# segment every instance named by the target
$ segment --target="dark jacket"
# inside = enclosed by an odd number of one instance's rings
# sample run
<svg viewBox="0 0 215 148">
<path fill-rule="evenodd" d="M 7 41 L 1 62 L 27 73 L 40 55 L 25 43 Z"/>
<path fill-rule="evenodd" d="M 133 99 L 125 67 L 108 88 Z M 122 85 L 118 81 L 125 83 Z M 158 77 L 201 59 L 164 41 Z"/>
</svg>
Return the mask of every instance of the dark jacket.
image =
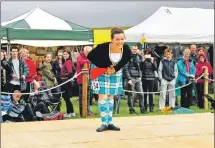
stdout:
<svg viewBox="0 0 215 148">
<path fill-rule="evenodd" d="M 27 64 L 21 59 L 19 59 L 19 73 L 20 77 L 23 75 L 25 75 L 26 79 L 29 73 L 29 70 Z M 14 67 L 12 62 L 12 58 L 11 57 L 8 61 L 9 64 L 13 71 Z M 9 77 L 8 81 L 9 83 L 12 79 L 13 72 L 11 75 L 11 73 L 7 73 L 7 74 Z M 21 82 L 21 79 L 20 80 Z"/>
<path fill-rule="evenodd" d="M 151 59 L 148 59 L 148 58 L 144 60 L 144 63 L 143 61 L 141 65 L 142 73 L 142 79 L 149 80 L 154 80 L 155 78 L 155 72 L 157 69 L 157 65 L 155 60 L 152 64 Z"/>
<path fill-rule="evenodd" d="M 125 66 L 125 73 L 128 80 L 129 80 L 133 77 L 141 77 L 142 75 L 141 67 L 142 61 L 142 56 L 138 54 L 132 54 L 132 55 L 129 61 Z"/>
<path fill-rule="evenodd" d="M 53 61 L 52 68 L 53 72 L 55 76 L 57 79 L 58 80 L 60 80 L 61 68 L 58 60 L 57 59 L 54 63 Z"/>
<path fill-rule="evenodd" d="M 110 42 L 105 42 L 107 43 L 99 44 L 90 52 L 89 53 L 87 57 L 93 65 L 94 64 L 96 67 L 101 68 L 107 68 L 113 65 L 109 57 L 109 46 Z M 131 53 L 131 51 L 128 45 L 124 44 L 123 47 L 123 54 L 121 59 L 114 67 L 114 68 L 116 72 L 120 70 L 123 66 L 127 64 L 130 59 Z"/>
<path fill-rule="evenodd" d="M 195 55 L 190 55 L 190 59 L 192 59 L 195 66 L 198 61 L 198 55 L 197 54 Z"/>
<path fill-rule="evenodd" d="M 178 72 L 177 67 L 175 60 L 171 59 L 172 60 L 168 60 L 165 58 L 161 60 L 159 67 L 159 71 L 158 72 L 160 81 L 161 79 L 165 79 L 165 80 L 170 82 L 171 81 L 174 79 L 176 79 L 177 75 Z"/>
<path fill-rule="evenodd" d="M 11 74 L 12 76 L 12 70 L 9 64 L 6 60 L 1 60 L 1 91 L 3 92 L 8 90 L 8 86 L 6 89 L 6 84 L 9 82 L 8 79 Z"/>
</svg>

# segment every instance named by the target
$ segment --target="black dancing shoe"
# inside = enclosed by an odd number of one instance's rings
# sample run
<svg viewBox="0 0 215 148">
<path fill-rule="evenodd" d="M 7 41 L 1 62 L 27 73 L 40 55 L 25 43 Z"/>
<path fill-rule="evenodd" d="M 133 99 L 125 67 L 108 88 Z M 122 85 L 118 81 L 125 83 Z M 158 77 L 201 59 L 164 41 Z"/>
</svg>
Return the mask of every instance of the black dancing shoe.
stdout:
<svg viewBox="0 0 215 148">
<path fill-rule="evenodd" d="M 108 126 L 103 124 L 98 128 L 95 130 L 98 132 L 102 132 L 108 130 Z"/>
<path fill-rule="evenodd" d="M 109 130 L 120 131 L 120 128 L 115 126 L 114 124 L 109 124 L 108 127 Z"/>
</svg>

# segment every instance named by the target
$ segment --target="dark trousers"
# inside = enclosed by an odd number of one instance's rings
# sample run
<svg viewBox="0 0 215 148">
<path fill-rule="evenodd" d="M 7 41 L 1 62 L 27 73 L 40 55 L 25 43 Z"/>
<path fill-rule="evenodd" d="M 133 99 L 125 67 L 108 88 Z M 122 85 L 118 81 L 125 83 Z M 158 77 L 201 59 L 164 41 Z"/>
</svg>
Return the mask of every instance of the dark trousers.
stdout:
<svg viewBox="0 0 215 148">
<path fill-rule="evenodd" d="M 79 112 L 81 117 L 82 115 L 82 99 L 83 101 L 82 94 L 82 84 L 79 84 Z M 87 90 L 88 88 L 87 93 L 87 112 L 90 113 L 90 89 L 91 91 L 90 86 L 88 86 Z"/>
<path fill-rule="evenodd" d="M 27 87 L 25 91 L 22 92 L 24 93 L 30 93 L 30 83 L 32 82 L 27 82 Z M 27 102 L 29 98 L 30 95 L 28 94 L 24 94 L 23 97 L 25 102 Z"/>
<path fill-rule="evenodd" d="M 34 112 L 37 112 L 38 111 L 42 113 L 43 114 L 49 113 L 49 111 L 45 104 L 42 102 L 38 103 L 34 108 Z"/>
<path fill-rule="evenodd" d="M 143 92 L 142 83 L 141 78 L 133 78 L 131 79 L 132 81 L 132 85 L 128 85 L 128 89 L 131 91 Z M 135 96 L 135 93 L 129 93 L 128 96 L 128 105 L 130 109 L 130 110 L 134 110 L 134 104 L 133 100 Z M 139 98 L 139 107 L 142 108 L 143 108 L 143 103 L 144 97 L 142 93 L 139 93 L 137 94 Z"/>
<path fill-rule="evenodd" d="M 71 89 L 71 82 L 69 82 L 65 84 L 62 86 L 62 91 L 64 91 L 63 96 L 64 99 L 66 103 L 67 113 L 74 113 L 74 110 L 73 105 L 70 99 L 72 90 Z M 67 81 L 69 79 L 64 79 L 63 82 Z"/>
<path fill-rule="evenodd" d="M 204 83 L 197 83 L 196 86 L 198 94 L 197 96 L 198 96 L 197 100 L 198 98 L 198 107 L 203 109 L 204 107 Z"/>
<path fill-rule="evenodd" d="M 154 82 L 156 81 L 152 80 L 142 80 L 143 92 L 153 92 L 154 88 Z M 147 96 L 149 96 L 149 106 L 152 107 L 154 106 L 153 101 L 153 94 L 144 94 L 144 106 L 147 107 L 148 106 L 147 103 Z"/>
<path fill-rule="evenodd" d="M 12 93 L 16 90 L 20 90 L 19 91 L 21 90 L 20 85 L 14 85 L 10 83 L 9 86 L 9 92 Z"/>
<path fill-rule="evenodd" d="M 37 120 L 34 112 L 32 107 L 30 103 L 26 103 L 24 111 L 22 113 L 24 117 L 25 120 L 28 121 L 36 121 Z"/>
<path fill-rule="evenodd" d="M 187 108 L 189 108 L 191 106 L 192 92 L 192 85 L 191 84 L 182 88 L 181 89 L 181 106 Z"/>
</svg>

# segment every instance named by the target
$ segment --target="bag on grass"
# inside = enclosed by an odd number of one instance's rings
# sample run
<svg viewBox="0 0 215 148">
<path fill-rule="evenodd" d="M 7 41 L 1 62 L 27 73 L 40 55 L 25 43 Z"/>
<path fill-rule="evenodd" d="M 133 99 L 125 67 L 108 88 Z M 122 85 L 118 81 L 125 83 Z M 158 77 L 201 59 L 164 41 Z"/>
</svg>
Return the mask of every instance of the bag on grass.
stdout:
<svg viewBox="0 0 215 148">
<path fill-rule="evenodd" d="M 49 114 L 44 115 L 43 117 L 44 121 L 55 120 L 63 120 L 64 118 L 64 117 L 63 113 L 61 113 L 57 111 L 54 111 Z"/>
</svg>

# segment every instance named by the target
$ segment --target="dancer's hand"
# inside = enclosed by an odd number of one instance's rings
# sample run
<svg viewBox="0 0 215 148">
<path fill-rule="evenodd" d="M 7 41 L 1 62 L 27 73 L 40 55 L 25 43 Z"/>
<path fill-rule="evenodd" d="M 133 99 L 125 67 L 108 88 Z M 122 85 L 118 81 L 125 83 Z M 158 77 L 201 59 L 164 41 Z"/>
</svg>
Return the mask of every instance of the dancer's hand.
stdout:
<svg viewBox="0 0 215 148">
<path fill-rule="evenodd" d="M 107 72 L 110 76 L 112 74 L 116 71 L 115 70 L 112 64 L 109 68 L 108 66 Z"/>
</svg>

